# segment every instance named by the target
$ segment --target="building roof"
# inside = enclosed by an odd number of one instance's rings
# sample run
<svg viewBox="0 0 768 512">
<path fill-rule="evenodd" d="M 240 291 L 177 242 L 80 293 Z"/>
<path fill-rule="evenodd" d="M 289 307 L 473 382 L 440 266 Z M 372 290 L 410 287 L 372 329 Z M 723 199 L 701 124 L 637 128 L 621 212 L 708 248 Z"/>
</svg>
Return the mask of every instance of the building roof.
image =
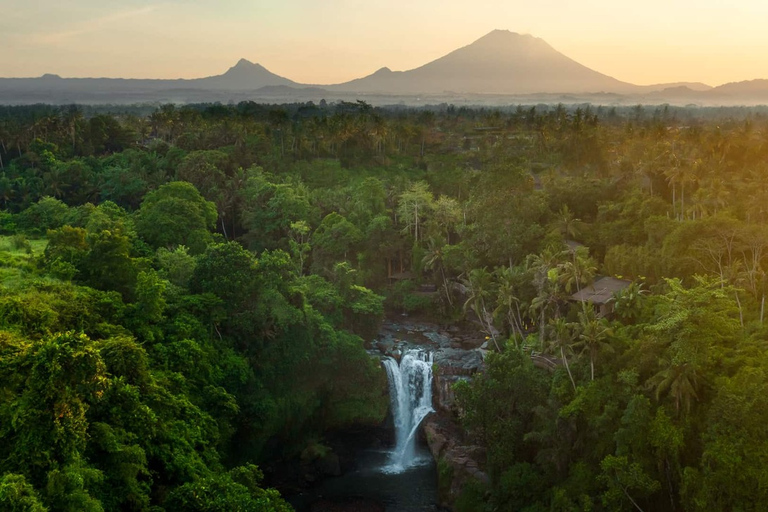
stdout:
<svg viewBox="0 0 768 512">
<path fill-rule="evenodd" d="M 572 300 L 582 302 L 580 301 L 590 302 L 594 304 L 605 304 L 612 298 L 614 294 L 628 287 L 631 283 L 630 281 L 618 279 L 611 277 L 601 277 L 595 281 L 592 285 L 581 290 L 571 296 Z"/>
<path fill-rule="evenodd" d="M 564 241 L 570 252 L 575 252 L 581 247 L 586 247 L 585 245 L 570 239 Z"/>
</svg>

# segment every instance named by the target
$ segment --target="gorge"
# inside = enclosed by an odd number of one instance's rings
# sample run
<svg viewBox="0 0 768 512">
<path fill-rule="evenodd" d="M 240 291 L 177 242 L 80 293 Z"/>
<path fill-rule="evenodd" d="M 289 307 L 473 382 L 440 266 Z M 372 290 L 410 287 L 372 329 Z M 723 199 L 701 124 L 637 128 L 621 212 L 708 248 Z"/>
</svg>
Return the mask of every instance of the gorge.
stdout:
<svg viewBox="0 0 768 512">
<path fill-rule="evenodd" d="M 479 347 L 485 339 L 475 332 L 449 331 L 427 321 L 391 320 L 385 322 L 376 340 L 372 342 L 369 355 L 379 359 L 387 375 L 390 410 L 386 423 L 387 440 L 370 442 L 355 453 L 352 467 L 341 475 L 318 481 L 303 495 L 291 501 L 298 511 L 316 512 L 331 511 L 448 511 L 468 478 L 484 480 L 485 476 L 478 466 L 484 455 L 477 447 L 463 446 L 463 434 L 454 411 L 452 387 L 457 380 L 466 379 L 482 368 L 482 359 Z"/>
</svg>

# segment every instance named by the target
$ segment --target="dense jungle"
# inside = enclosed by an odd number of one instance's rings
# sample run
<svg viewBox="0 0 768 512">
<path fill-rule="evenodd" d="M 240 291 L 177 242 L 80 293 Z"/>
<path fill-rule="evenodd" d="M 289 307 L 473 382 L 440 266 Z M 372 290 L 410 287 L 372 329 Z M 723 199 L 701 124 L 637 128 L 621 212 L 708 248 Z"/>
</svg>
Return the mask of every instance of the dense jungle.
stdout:
<svg viewBox="0 0 768 512">
<path fill-rule="evenodd" d="M 588 105 L 512 106 L 507 108 L 407 107 L 324 102 L 278 105 L 46 106 L 0 107 L 0 480 L 0 509 L 14 511 L 291 511 L 268 471 L 277 461 L 321 461 L 329 452 L 328 436 L 351 428 L 380 427 L 388 416 L 387 377 L 378 359 L 365 350 L 388 315 L 408 315 L 476 331 L 486 339 L 485 370 L 456 385 L 455 417 L 467 438 L 484 447 L 488 481 L 467 482 L 452 506 L 456 511 L 768 510 L 768 328 L 764 325 L 768 243 L 768 108 L 597 107 Z M 583 297 L 603 277 L 624 284 L 599 305 Z M 533 364 L 541 354 L 554 364 L 547 370 Z M 449 469 L 437 462 L 439 480 L 450 480 Z"/>
</svg>

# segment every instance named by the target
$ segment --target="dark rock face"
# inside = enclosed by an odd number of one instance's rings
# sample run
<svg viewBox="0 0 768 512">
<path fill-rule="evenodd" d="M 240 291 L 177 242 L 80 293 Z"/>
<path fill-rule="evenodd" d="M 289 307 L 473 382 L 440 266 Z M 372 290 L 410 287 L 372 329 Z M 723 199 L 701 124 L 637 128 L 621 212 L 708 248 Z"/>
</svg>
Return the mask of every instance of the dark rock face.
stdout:
<svg viewBox="0 0 768 512">
<path fill-rule="evenodd" d="M 483 369 L 483 360 L 481 354 L 478 350 L 466 350 L 450 348 L 435 350 L 434 357 L 434 362 L 437 368 L 433 380 L 434 409 L 446 412 L 452 412 L 454 408 L 455 397 L 453 389 L 453 385 L 460 380 L 467 380 L 477 372 Z"/>
<path fill-rule="evenodd" d="M 436 375 L 433 379 L 433 401 L 435 410 L 448 413 L 453 412 L 455 407 L 455 394 L 453 390 L 454 384 L 460 380 L 468 380 L 470 377 L 451 375 Z"/>
<path fill-rule="evenodd" d="M 442 506 L 450 507 L 460 495 L 467 482 L 474 480 L 487 484 L 490 480 L 481 465 L 486 458 L 485 448 L 465 443 L 463 433 L 452 417 L 444 413 L 433 413 L 424 420 L 423 427 L 429 448 L 438 465 L 448 468 L 447 477 L 440 475 L 441 480 L 448 477 L 449 481 L 440 481 L 439 486 L 441 490 L 440 499 Z"/>
<path fill-rule="evenodd" d="M 478 348 L 486 341 L 483 336 L 473 331 L 463 331 L 457 327 L 444 329 L 437 325 L 425 322 L 398 319 L 397 321 L 387 320 L 384 324 L 378 338 L 371 343 L 373 354 L 377 349 L 381 355 L 399 360 L 401 354 L 410 348 L 420 347 L 433 350 L 435 369 L 433 382 L 434 409 L 448 412 L 454 409 L 454 395 L 452 386 L 459 380 L 466 380 L 483 368 L 482 351 Z"/>
</svg>

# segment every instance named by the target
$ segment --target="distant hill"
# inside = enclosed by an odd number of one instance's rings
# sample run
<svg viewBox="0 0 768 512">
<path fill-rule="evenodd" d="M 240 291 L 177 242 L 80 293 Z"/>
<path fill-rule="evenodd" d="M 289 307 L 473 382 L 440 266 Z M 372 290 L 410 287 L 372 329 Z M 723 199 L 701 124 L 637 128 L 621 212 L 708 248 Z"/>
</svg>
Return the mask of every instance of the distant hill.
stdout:
<svg viewBox="0 0 768 512">
<path fill-rule="evenodd" d="M 691 91 L 700 92 L 708 91 L 714 88 L 712 86 L 699 82 L 676 82 L 674 83 L 666 83 L 643 86 L 638 86 L 642 92 L 654 92 L 668 90 L 674 90 L 684 88 Z"/>
<path fill-rule="evenodd" d="M 492 94 L 571 93 L 602 92 L 638 92 L 637 86 L 623 82 L 588 68 L 558 52 L 543 40 L 529 35 L 523 35 L 507 31 L 495 30 L 471 44 L 450 53 L 441 58 L 410 71 L 396 72 L 384 68 L 369 76 L 333 86 L 332 90 L 377 93 L 404 94 L 438 94 L 447 92 L 458 93 Z"/>
<path fill-rule="evenodd" d="M 435 101 L 470 104 L 483 104 L 547 102 L 585 102 L 618 104 L 659 103 L 726 105 L 768 103 L 768 79 L 725 84 L 714 88 L 700 82 L 685 82 L 640 86 L 621 81 L 591 69 L 560 53 L 542 39 L 503 30 L 495 30 L 474 42 L 420 67 L 406 71 L 394 71 L 385 67 L 366 77 L 335 85 L 303 85 L 271 72 L 259 64 L 242 59 L 222 74 L 198 79 L 158 80 L 152 79 L 65 78 L 50 73 L 36 78 L 0 78 L 0 104 L 55 103 L 109 103 L 174 102 L 178 103 L 252 100 L 276 102 L 284 101 L 353 100 L 362 97 L 376 104 L 404 103 L 419 104 Z"/>
<path fill-rule="evenodd" d="M 253 63 L 245 59 L 240 59 L 237 64 L 221 75 L 198 79 L 190 80 L 192 87 L 199 88 L 221 90 L 252 90 L 259 89 L 263 87 L 282 86 L 298 86 L 299 84 L 288 79 L 277 75 L 269 71 L 259 64 Z"/>
<path fill-rule="evenodd" d="M 722 95 L 746 97 L 758 97 L 768 99 L 768 80 L 764 79 L 757 79 L 746 81 L 729 83 L 713 88 L 711 92 L 715 95 Z"/>
<path fill-rule="evenodd" d="M 268 86 L 299 85 L 292 81 L 272 73 L 260 65 L 241 59 L 237 64 L 221 75 L 195 79 L 133 79 L 111 78 L 63 78 L 57 75 L 46 74 L 38 78 L 0 78 L 0 90 L 24 88 L 29 91 L 78 91 L 103 92 L 132 90 L 139 92 L 143 91 L 179 89 L 236 90 L 252 90 Z"/>
</svg>

